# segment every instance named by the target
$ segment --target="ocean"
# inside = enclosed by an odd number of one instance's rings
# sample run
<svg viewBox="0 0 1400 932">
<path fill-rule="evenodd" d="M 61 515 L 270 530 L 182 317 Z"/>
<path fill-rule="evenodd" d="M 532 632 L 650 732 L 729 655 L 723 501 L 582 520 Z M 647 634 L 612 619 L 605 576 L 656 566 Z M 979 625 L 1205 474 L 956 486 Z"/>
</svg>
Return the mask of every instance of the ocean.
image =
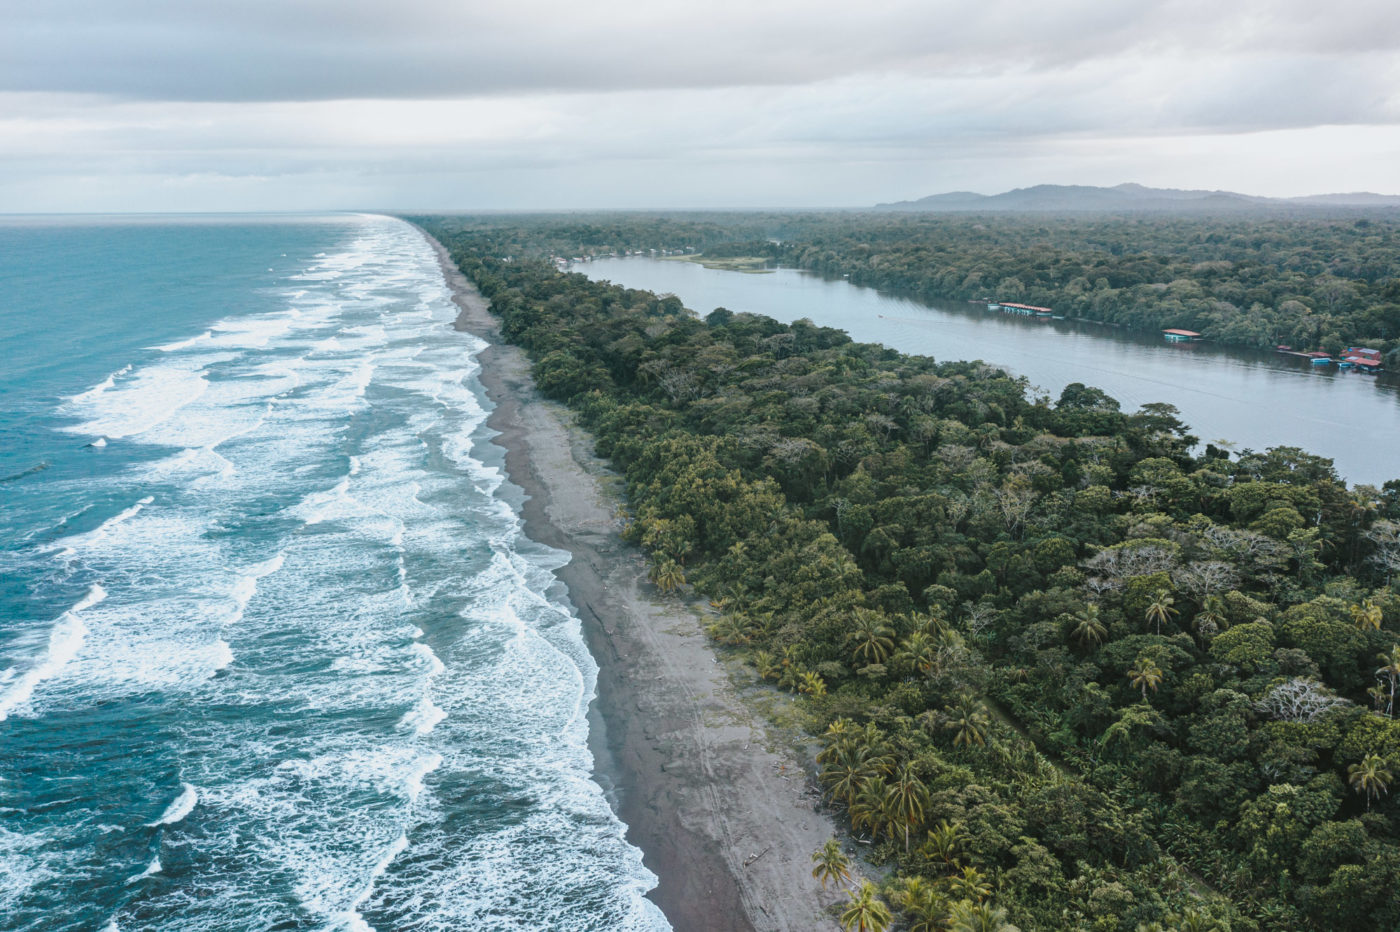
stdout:
<svg viewBox="0 0 1400 932">
<path fill-rule="evenodd" d="M 475 376 L 482 341 L 449 328 L 456 312 L 432 251 L 417 229 L 394 218 L 348 217 L 0 218 L 0 928 L 8 930 L 661 930 L 668 926 L 645 894 L 655 883 L 593 778 L 585 715 L 597 672 L 553 572 L 567 556 L 528 540 L 486 420 L 490 406 Z"/>
</svg>

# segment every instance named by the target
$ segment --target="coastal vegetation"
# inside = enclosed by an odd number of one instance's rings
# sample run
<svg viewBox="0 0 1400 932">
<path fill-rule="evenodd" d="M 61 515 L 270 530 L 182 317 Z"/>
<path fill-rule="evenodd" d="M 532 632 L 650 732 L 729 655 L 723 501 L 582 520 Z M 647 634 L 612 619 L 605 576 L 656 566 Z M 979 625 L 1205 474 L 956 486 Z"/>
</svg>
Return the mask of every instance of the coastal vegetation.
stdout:
<svg viewBox="0 0 1400 932">
<path fill-rule="evenodd" d="M 1400 769 L 1395 693 L 1400 681 L 1400 482 L 1347 488 L 1326 460 L 1289 447 L 1235 455 L 1196 441 L 1168 403 L 1129 412 L 1096 387 L 1074 383 L 1053 399 L 980 362 L 940 362 L 854 341 L 838 330 L 715 309 L 699 318 L 670 298 L 558 272 L 547 257 L 671 244 L 775 259 L 914 291 L 942 281 L 980 292 L 1019 280 L 1024 300 L 1069 306 L 1039 289 L 1047 281 L 1088 281 L 1086 311 L 1120 313 L 1098 293 L 1159 296 L 1128 323 L 1156 325 L 1168 299 L 1206 309 L 1223 293 L 1155 279 L 1240 286 L 1245 308 L 1297 301 L 1345 340 L 1392 340 L 1394 254 L 1379 256 L 1392 227 L 1335 221 L 1304 247 L 1286 220 L 1252 238 L 1220 221 L 1220 242 L 1195 244 L 1175 219 L 1143 221 L 1123 250 L 1091 231 L 1108 220 L 1015 220 L 979 238 L 971 218 L 964 233 L 1005 250 L 972 285 L 960 258 L 936 258 L 939 218 L 718 217 L 420 219 L 491 303 L 505 338 L 529 352 L 539 391 L 572 407 L 627 483 L 630 538 L 649 555 L 659 591 L 693 588 L 720 608 L 710 633 L 777 687 L 797 694 L 821 749 L 816 760 L 824 798 L 889 876 L 854 890 L 842 918 L 850 928 L 1363 930 L 1400 927 L 1400 810 L 1391 791 Z M 814 856 L 814 876 L 843 886 L 851 875 L 839 845 Z M 1094 262 L 1048 246 L 1038 226 L 1084 243 Z M 1288 236 L 1295 255 L 1336 246 L 1318 268 L 1279 259 Z M 1329 309 L 1318 276 L 1351 283 Z M 1135 280 L 1105 273 L 1142 266 Z"/>
<path fill-rule="evenodd" d="M 1389 368 L 1400 368 L 1400 213 L 1349 211 L 1215 217 L 1156 215 L 1072 215 L 856 213 L 619 215 L 478 219 L 472 225 L 496 233 L 503 256 L 518 253 L 583 257 L 636 248 L 683 247 L 703 251 L 703 264 L 741 261 L 747 269 L 762 263 L 800 268 L 925 300 L 1009 301 L 1051 307 L 1058 315 L 1135 329 L 1185 328 L 1220 343 L 1270 349 L 1280 345 L 1338 353 L 1347 346 L 1363 344 L 1382 351 Z"/>
</svg>

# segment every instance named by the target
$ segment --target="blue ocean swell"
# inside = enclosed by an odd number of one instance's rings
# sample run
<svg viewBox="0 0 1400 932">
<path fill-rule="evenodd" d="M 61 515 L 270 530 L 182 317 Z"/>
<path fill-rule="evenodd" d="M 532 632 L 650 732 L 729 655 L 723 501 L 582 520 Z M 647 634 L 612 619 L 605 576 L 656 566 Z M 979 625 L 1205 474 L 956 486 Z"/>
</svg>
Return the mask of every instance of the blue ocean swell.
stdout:
<svg viewBox="0 0 1400 932">
<path fill-rule="evenodd" d="M 454 313 L 431 253 L 413 228 L 384 218 L 343 218 L 310 224 L 199 225 L 203 248 L 183 251 L 176 282 L 164 285 L 147 248 L 125 257 L 132 278 L 122 286 L 122 250 L 99 252 L 112 291 L 142 296 L 140 302 L 115 300 L 93 347 L 80 327 L 68 333 L 73 367 L 30 358 L 21 381 L 28 448 L 14 458 L 51 464 L 6 483 L 4 640 L 0 648 L 0 842 L 0 915 L 21 929 L 665 928 L 642 894 L 653 883 L 589 775 L 584 716 L 596 669 L 582 647 L 576 618 L 550 595 L 559 554 L 525 540 L 497 464 L 483 462 L 486 405 L 472 375 L 477 341 L 446 328 Z M 153 226 L 137 232 L 174 249 L 192 232 Z M 111 234 L 78 227 L 76 240 L 109 244 Z"/>
</svg>

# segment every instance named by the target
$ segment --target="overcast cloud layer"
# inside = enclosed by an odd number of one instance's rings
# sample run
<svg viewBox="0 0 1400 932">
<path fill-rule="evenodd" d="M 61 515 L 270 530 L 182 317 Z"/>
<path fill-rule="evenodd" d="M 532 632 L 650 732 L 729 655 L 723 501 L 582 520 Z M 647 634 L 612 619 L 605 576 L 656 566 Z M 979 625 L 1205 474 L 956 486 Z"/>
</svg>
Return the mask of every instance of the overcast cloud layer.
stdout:
<svg viewBox="0 0 1400 932">
<path fill-rule="evenodd" d="M 1281 195 L 1367 189 L 1395 193 L 1400 152 L 1400 5 L 1384 2 L 1066 0 L 1052 3 L 925 0 L 569 3 L 420 0 L 205 3 L 200 0 L 4 0 L 0 15 L 0 211 L 127 210 L 859 205 L 956 189 L 991 192 L 1042 182 L 1214 187 Z"/>
</svg>

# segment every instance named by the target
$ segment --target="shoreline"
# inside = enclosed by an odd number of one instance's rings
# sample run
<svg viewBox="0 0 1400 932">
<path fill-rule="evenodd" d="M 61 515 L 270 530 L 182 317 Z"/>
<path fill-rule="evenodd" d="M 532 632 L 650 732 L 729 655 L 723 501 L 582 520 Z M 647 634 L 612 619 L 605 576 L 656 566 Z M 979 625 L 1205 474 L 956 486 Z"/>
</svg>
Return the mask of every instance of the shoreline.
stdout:
<svg viewBox="0 0 1400 932">
<path fill-rule="evenodd" d="M 436 254 L 460 312 L 453 326 L 487 341 L 478 377 L 495 407 L 486 424 L 500 433 L 491 441 L 504 449 L 507 476 L 526 493 L 521 515 L 529 537 L 570 553 L 573 559 L 556 573 L 580 619 L 587 646 L 598 666 L 596 697 L 589 708 L 589 745 L 595 759 L 594 774 L 658 882 L 650 894 L 677 932 L 816 932 L 840 928 L 824 907 L 846 900 L 841 890 L 823 889 L 811 875 L 810 855 L 836 832 L 795 757 L 772 749 L 777 743 L 743 700 L 704 632 L 698 612 L 682 600 L 662 598 L 648 581 L 643 554 L 620 538 L 614 518 L 620 480 L 591 451 L 591 442 L 564 407 L 544 400 L 535 391 L 524 351 L 503 343 L 486 303 L 434 238 L 422 232 Z"/>
</svg>

